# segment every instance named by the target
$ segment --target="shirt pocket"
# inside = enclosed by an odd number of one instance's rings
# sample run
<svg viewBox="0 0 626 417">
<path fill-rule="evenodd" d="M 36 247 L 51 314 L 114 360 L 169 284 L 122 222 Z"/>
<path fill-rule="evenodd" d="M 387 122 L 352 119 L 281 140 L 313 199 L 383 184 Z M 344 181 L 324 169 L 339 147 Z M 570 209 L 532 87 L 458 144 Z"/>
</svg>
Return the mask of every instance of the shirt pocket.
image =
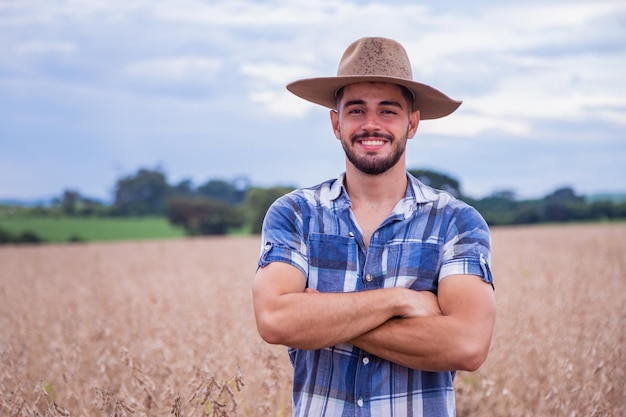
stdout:
<svg viewBox="0 0 626 417">
<path fill-rule="evenodd" d="M 393 244 L 388 247 L 387 266 L 384 285 L 386 288 L 395 287 L 402 287 L 409 288 L 420 291 L 425 290 L 431 291 L 436 293 L 438 285 L 438 278 L 440 267 L 440 252 L 439 245 L 419 242 L 406 242 L 402 243 Z"/>
<path fill-rule="evenodd" d="M 322 292 L 334 292 L 355 291 L 356 279 L 358 271 L 358 247 L 355 238 L 335 235 L 313 233 L 309 235 L 309 270 L 307 286 Z"/>
</svg>

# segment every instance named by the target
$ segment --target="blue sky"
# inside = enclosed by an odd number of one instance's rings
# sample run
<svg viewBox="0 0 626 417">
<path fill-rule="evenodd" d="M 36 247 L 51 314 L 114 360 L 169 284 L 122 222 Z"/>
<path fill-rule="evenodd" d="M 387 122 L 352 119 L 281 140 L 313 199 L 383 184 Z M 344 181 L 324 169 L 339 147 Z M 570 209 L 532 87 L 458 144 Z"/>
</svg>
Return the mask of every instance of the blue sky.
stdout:
<svg viewBox="0 0 626 417">
<path fill-rule="evenodd" d="M 1 0 L 0 11 L 0 198 L 43 198 L 60 195 L 67 188 L 88 196 L 110 200 L 117 180 L 142 168 L 162 167 L 171 184 L 190 178 L 196 186 L 210 179 L 234 180 L 242 175 L 258 186 L 284 185 L 307 186 L 335 176 L 344 170 L 344 154 L 331 130 L 327 110 L 290 95 L 284 85 L 298 78 L 335 75 L 340 56 L 352 41 L 363 36 L 387 36 L 401 41 L 412 59 L 414 78 L 465 102 L 457 112 L 447 118 L 423 122 L 407 149 L 407 167 L 432 169 L 458 178 L 465 193 L 478 198 L 502 190 L 513 190 L 522 198 L 542 197 L 560 187 L 571 186 L 579 193 L 626 192 L 626 2 L 620 0 L 464 1 L 381 1 L 333 0 L 306 2 L 291 0 L 167 0 Z"/>
</svg>

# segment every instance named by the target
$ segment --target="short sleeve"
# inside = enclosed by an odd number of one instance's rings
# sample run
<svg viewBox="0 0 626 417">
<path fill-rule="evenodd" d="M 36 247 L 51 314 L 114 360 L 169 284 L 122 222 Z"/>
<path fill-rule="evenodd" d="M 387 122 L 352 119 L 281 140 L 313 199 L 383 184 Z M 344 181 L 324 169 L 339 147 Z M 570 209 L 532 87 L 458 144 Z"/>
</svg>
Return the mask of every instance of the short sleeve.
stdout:
<svg viewBox="0 0 626 417">
<path fill-rule="evenodd" d="M 439 275 L 439 281 L 450 275 L 461 274 L 476 275 L 493 286 L 493 278 L 490 267 L 491 255 L 491 241 L 489 227 L 477 210 L 470 206 L 464 206 L 453 217 L 447 230 L 443 256 L 443 260 Z"/>
<path fill-rule="evenodd" d="M 280 198 L 273 203 L 268 210 L 264 219 L 262 231 L 262 246 L 258 266 L 262 268 L 273 262 L 283 262 L 294 266 L 301 270 L 306 277 L 308 268 L 307 246 L 302 231 L 302 219 L 301 212 L 296 201 L 291 194 L 289 194 Z"/>
</svg>

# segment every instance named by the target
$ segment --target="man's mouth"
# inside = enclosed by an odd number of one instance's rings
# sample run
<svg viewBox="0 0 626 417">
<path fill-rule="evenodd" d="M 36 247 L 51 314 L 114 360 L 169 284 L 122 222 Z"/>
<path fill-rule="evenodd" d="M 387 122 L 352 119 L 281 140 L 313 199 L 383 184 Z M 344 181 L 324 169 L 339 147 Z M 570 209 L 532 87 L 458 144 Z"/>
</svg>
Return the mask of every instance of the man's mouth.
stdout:
<svg viewBox="0 0 626 417">
<path fill-rule="evenodd" d="M 366 133 L 357 134 L 352 137 L 353 142 L 360 142 L 363 146 L 370 147 L 379 147 L 384 145 L 386 141 L 392 142 L 393 138 L 389 135 L 377 132 L 364 132 Z"/>
<path fill-rule="evenodd" d="M 363 140 L 361 141 L 362 145 L 370 147 L 382 146 L 385 142 L 382 140 Z"/>
</svg>

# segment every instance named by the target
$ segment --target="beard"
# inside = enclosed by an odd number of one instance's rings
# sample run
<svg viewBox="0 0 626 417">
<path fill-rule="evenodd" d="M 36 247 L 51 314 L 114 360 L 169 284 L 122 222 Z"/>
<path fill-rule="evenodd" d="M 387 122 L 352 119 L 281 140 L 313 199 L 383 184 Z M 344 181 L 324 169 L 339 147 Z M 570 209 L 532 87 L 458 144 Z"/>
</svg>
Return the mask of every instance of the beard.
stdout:
<svg viewBox="0 0 626 417">
<path fill-rule="evenodd" d="M 373 132 L 375 133 L 356 134 L 351 136 L 349 141 L 342 140 L 341 143 L 347 158 L 358 170 L 368 175 L 378 175 L 386 172 L 398 163 L 405 151 L 407 139 L 406 136 L 397 141 L 390 135 Z M 370 137 L 388 139 L 392 144 L 397 143 L 391 154 L 387 156 L 357 156 L 353 148 L 348 144 L 354 144 L 357 140 Z"/>
</svg>

